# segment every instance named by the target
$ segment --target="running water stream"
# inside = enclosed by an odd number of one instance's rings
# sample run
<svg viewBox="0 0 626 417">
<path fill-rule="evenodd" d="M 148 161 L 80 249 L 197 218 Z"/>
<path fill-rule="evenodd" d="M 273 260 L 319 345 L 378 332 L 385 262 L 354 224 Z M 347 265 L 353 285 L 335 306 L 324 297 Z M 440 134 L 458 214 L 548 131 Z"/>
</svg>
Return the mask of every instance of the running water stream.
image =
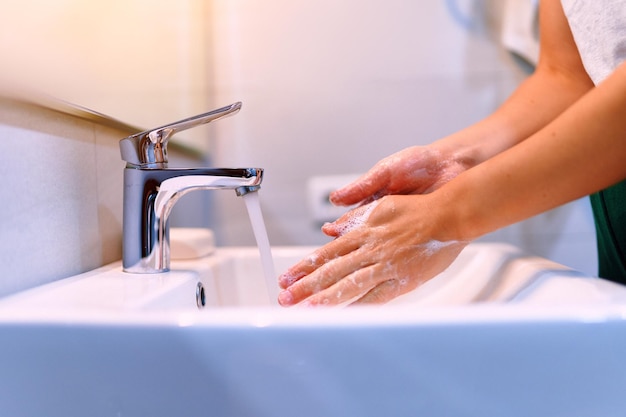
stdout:
<svg viewBox="0 0 626 417">
<path fill-rule="evenodd" d="M 267 289 L 270 303 L 270 305 L 277 305 L 277 299 L 279 290 L 278 285 L 278 281 L 275 272 L 274 264 L 270 244 L 262 214 L 260 204 L 260 200 L 257 192 L 248 192 L 243 196 L 251 223 L 259 251 Z"/>
</svg>

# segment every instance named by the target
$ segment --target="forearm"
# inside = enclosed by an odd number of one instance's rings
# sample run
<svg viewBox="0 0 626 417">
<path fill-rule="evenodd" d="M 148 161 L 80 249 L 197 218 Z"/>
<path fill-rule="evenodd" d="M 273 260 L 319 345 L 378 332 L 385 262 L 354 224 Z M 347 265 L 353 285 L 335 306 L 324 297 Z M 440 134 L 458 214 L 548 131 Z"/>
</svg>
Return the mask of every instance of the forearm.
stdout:
<svg viewBox="0 0 626 417">
<path fill-rule="evenodd" d="M 438 206 L 449 207 L 442 220 L 449 228 L 444 232 L 454 239 L 471 239 L 607 187 L 626 178 L 626 64 L 622 64 L 604 83 L 589 92 L 550 123 L 525 140 L 476 167 L 460 175 L 437 192 Z"/>
<path fill-rule="evenodd" d="M 479 122 L 432 144 L 433 148 L 453 157 L 471 167 L 479 164 L 526 139 L 547 125 L 593 87 L 587 76 L 564 74 L 548 68 L 540 68 L 526 80 L 519 87 L 502 105 L 497 111 Z"/>
<path fill-rule="evenodd" d="M 591 89 L 593 85 L 584 68 L 559 0 L 545 0 L 540 3 L 540 14 L 541 52 L 537 69 L 511 96 L 495 113 L 478 123 L 433 144 L 433 148 L 440 150 L 445 155 L 452 155 L 467 166 L 474 166 L 521 142 L 544 127 Z"/>
</svg>

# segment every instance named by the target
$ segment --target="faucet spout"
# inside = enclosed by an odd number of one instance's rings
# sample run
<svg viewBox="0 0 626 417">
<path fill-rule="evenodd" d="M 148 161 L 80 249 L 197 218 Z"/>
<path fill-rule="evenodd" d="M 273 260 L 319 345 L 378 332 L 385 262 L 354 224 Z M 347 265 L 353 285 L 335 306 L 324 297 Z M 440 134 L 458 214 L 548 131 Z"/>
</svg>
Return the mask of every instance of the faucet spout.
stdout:
<svg viewBox="0 0 626 417">
<path fill-rule="evenodd" d="M 235 189 L 236 195 L 241 197 L 251 192 L 257 191 L 260 189 L 260 185 L 256 185 L 254 186 L 242 186 Z"/>
<path fill-rule="evenodd" d="M 220 168 L 166 169 L 143 169 L 125 168 L 124 182 L 123 267 L 124 271 L 136 273 L 156 273 L 168 271 L 170 262 L 169 234 L 168 219 L 174 205 L 183 196 L 189 192 L 197 190 L 234 190 L 238 196 L 258 190 L 262 182 L 263 168 L 224 169 Z"/>
</svg>

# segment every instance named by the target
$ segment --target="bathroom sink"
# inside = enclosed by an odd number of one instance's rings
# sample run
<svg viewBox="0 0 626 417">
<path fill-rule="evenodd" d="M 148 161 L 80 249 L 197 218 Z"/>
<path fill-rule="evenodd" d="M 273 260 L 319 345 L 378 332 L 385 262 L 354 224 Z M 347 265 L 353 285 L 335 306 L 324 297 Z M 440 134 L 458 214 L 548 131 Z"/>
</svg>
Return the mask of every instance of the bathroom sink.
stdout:
<svg viewBox="0 0 626 417">
<path fill-rule="evenodd" d="M 509 245 L 481 243 L 469 245 L 446 271 L 417 290 L 383 306 L 332 308 L 279 308 L 267 291 L 257 248 L 218 248 L 197 259 L 173 259 L 170 272 L 158 274 L 123 274 L 120 262 L 2 299 L 0 307 L 0 414 L 15 416 L 172 416 L 195 415 L 236 416 L 413 416 L 417 415 L 602 416 L 622 415 L 626 404 L 621 388 L 626 382 L 626 288 L 584 275 L 548 260 L 527 256 Z M 274 247 L 275 269 L 280 272 L 312 251 L 311 247 Z"/>
<path fill-rule="evenodd" d="M 21 310 L 28 314 L 44 311 L 56 314 L 94 313 L 103 314 L 126 314 L 139 311 L 167 312 L 174 310 L 193 312 L 199 309 L 277 307 L 278 288 L 273 278 L 269 285 L 264 274 L 258 249 L 254 247 L 225 247 L 206 251 L 206 255 L 198 258 L 173 260 L 170 272 L 155 274 L 138 274 L 122 272 L 121 264 L 117 262 L 92 271 L 17 294 L 0 301 L 0 312 Z M 626 292 L 622 287 L 604 280 L 584 276 L 579 272 L 545 259 L 526 255 L 513 246 L 497 243 L 476 243 L 468 246 L 445 272 L 413 291 L 390 302 L 387 306 L 406 308 L 461 305 L 484 303 L 548 303 L 552 305 L 566 303 L 605 303 L 626 302 Z M 312 252 L 315 247 L 273 247 L 272 255 L 276 272 L 281 272 Z"/>
</svg>

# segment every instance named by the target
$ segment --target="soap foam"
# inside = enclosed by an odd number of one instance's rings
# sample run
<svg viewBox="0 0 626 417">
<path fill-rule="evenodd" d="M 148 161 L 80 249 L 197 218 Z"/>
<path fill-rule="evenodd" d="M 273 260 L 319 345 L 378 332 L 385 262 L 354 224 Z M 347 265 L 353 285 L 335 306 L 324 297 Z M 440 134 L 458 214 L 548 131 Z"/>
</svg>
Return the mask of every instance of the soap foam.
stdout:
<svg viewBox="0 0 626 417">
<path fill-rule="evenodd" d="M 430 240 L 430 241 L 422 245 L 424 248 L 424 252 L 427 256 L 431 256 L 439 251 L 444 248 L 459 243 L 459 242 L 454 240 L 446 241 Z"/>
<path fill-rule="evenodd" d="M 354 209 L 352 217 L 345 221 L 341 223 L 337 223 L 335 226 L 338 234 L 338 236 L 342 236 L 352 231 L 353 230 L 362 226 L 367 222 L 371 213 L 376 207 L 379 203 L 379 200 L 376 200 L 371 203 L 367 205 Z"/>
</svg>

